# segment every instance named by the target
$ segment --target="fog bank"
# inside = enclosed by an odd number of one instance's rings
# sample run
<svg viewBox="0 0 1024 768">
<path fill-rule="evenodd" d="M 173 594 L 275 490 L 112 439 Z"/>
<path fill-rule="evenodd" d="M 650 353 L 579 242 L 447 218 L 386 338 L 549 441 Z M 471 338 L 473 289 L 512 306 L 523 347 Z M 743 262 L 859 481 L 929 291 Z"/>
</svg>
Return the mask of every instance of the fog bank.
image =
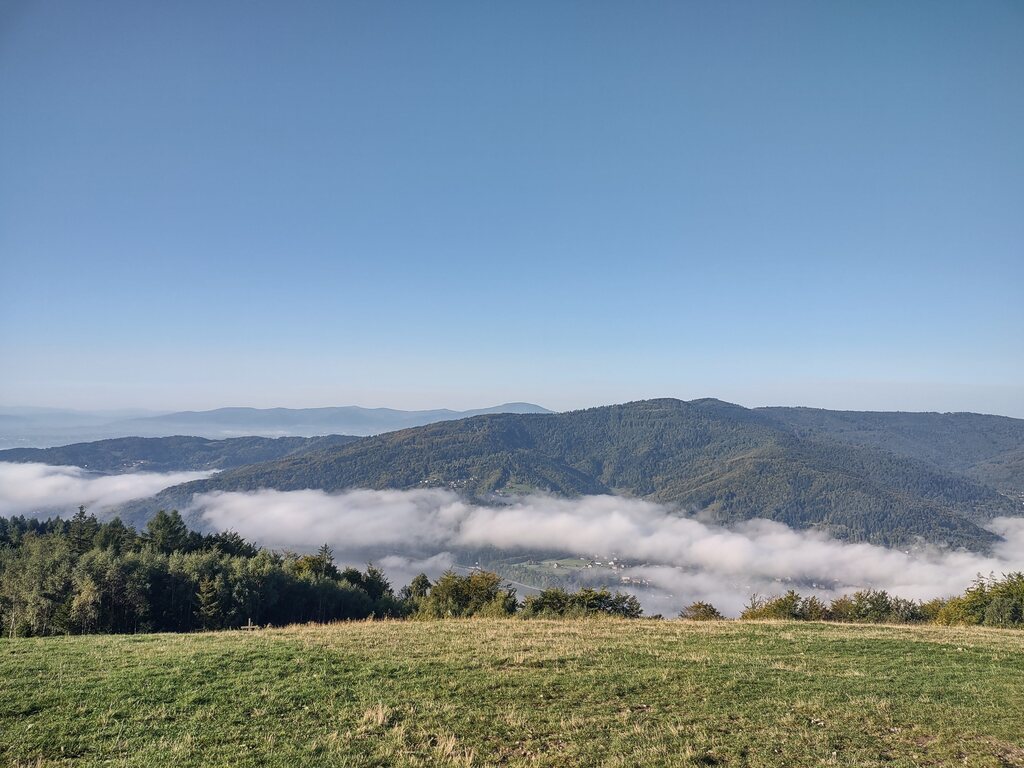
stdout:
<svg viewBox="0 0 1024 768">
<path fill-rule="evenodd" d="M 525 496 L 500 505 L 476 506 L 443 489 L 404 491 L 358 490 L 335 494 L 313 490 L 286 492 L 267 490 L 248 493 L 214 493 L 197 496 L 190 511 L 214 529 L 230 529 L 271 546 L 309 548 L 328 541 L 338 552 L 378 552 L 385 556 L 413 552 L 422 558 L 434 554 L 428 573 L 453 562 L 449 549 L 487 547 L 605 557 L 614 555 L 630 562 L 629 577 L 649 582 L 649 588 L 632 587 L 651 608 L 667 612 L 698 598 L 708 600 L 735 615 L 752 592 L 772 594 L 792 586 L 827 597 L 861 588 L 883 588 L 906 598 L 923 599 L 960 592 L 976 575 L 1024 569 L 1024 517 L 992 520 L 991 529 L 1005 538 L 989 555 L 927 547 L 910 553 L 867 544 L 845 543 L 812 531 L 798 531 L 776 522 L 753 520 L 728 528 L 685 517 L 669 507 L 644 501 L 606 496 L 560 499 L 543 496 Z M 411 570 L 408 560 L 401 560 L 403 576 Z"/>
<path fill-rule="evenodd" d="M 775 522 L 755 519 L 726 528 L 686 516 L 670 506 L 604 495 L 567 499 L 533 495 L 477 506 L 444 489 L 421 489 L 406 491 L 355 490 L 332 494 L 317 490 L 292 491 L 216 492 L 196 496 L 185 514 L 196 523 L 215 530 L 231 530 L 271 548 L 311 550 L 327 541 L 341 562 L 357 564 L 371 558 L 385 569 L 397 588 L 422 571 L 434 577 L 447 568 L 460 566 L 468 551 L 494 550 L 575 555 L 605 561 L 615 555 L 625 567 L 615 572 L 595 567 L 576 576 L 615 585 L 624 577 L 631 583 L 620 586 L 638 594 L 649 612 L 673 613 L 692 600 L 709 600 L 729 614 L 736 615 L 752 593 L 775 594 L 791 587 L 827 598 L 857 589 L 878 588 L 915 600 L 960 593 L 976 575 L 1024 570 L 1024 518 L 998 518 L 989 527 L 1003 538 L 988 555 L 926 546 L 910 553 L 867 544 L 845 543 L 813 531 L 797 531 Z M 81 503 L 99 514 L 127 501 L 149 497 L 166 487 L 209 476 L 211 472 L 138 473 L 96 476 L 79 467 L 0 463 L 0 515 L 72 513 Z"/>
<path fill-rule="evenodd" d="M 38 463 L 14 463 L 0 462 L 0 515 L 8 516 L 41 512 L 58 512 L 64 516 L 71 514 L 80 504 L 96 513 L 131 500 L 149 497 L 168 487 L 211 476 L 212 472 L 135 473 L 115 475 L 97 475 L 75 466 L 54 466 Z"/>
</svg>

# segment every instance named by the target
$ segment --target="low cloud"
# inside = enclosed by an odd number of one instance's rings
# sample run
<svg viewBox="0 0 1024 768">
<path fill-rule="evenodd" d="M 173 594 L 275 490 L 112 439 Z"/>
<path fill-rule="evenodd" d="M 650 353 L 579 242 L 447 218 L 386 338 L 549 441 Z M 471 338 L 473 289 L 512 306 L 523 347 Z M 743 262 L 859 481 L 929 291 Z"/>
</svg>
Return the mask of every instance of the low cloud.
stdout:
<svg viewBox="0 0 1024 768">
<path fill-rule="evenodd" d="M 68 514 L 82 504 L 96 512 L 136 499 L 149 497 L 170 486 L 210 476 L 211 472 L 135 473 L 115 475 L 96 475 L 74 466 L 54 466 L 37 463 L 14 463 L 0 462 L 0 515 L 34 514 L 38 512 Z"/>
<path fill-rule="evenodd" d="M 882 588 L 907 598 L 922 599 L 960 592 L 979 573 L 999 573 L 1024 569 L 1024 518 L 994 519 L 991 528 L 1005 539 L 988 555 L 929 547 L 910 553 L 867 544 L 845 543 L 812 531 L 797 531 L 778 523 L 757 519 L 728 528 L 695 520 L 663 505 L 609 496 L 593 496 L 570 500 L 538 496 L 523 497 L 502 505 L 476 506 L 443 489 L 407 491 L 352 491 L 334 494 L 313 490 L 290 492 L 267 490 L 248 493 L 218 492 L 196 496 L 191 510 L 213 529 L 229 528 L 271 546 L 305 548 L 327 541 L 339 552 L 418 553 L 442 553 L 448 563 L 450 550 L 491 548 L 623 558 L 633 564 L 625 574 L 649 586 L 633 587 L 649 607 L 666 613 L 696 599 L 707 599 L 735 615 L 751 593 L 774 593 L 792 586 L 827 597 L 861 588 Z M 405 562 L 401 570 L 403 575 L 413 569 Z"/>
<path fill-rule="evenodd" d="M 442 488 L 407 491 L 356 490 L 333 494 L 317 490 L 293 491 L 217 492 L 196 496 L 187 512 L 192 519 L 214 530 L 230 529 L 270 547 L 309 550 L 327 541 L 344 563 L 359 563 L 372 558 L 400 586 L 422 571 L 433 577 L 449 567 L 460 567 L 467 553 L 494 550 L 578 555 L 604 560 L 614 555 L 629 564 L 625 571 L 587 570 L 586 576 L 613 584 L 624 575 L 650 612 L 673 613 L 691 600 L 709 600 L 729 614 L 737 614 L 751 593 L 774 594 L 790 587 L 827 597 L 864 588 L 879 588 L 907 598 L 924 599 L 961 592 L 976 575 L 1024 570 L 1024 518 L 998 518 L 988 527 L 1003 538 L 988 555 L 926 546 L 910 553 L 867 544 L 845 543 L 812 531 L 797 531 L 778 523 L 757 519 L 726 528 L 689 517 L 666 505 L 609 496 L 564 499 L 528 495 L 501 504 L 475 505 Z M 211 472 L 138 473 L 98 476 L 78 467 L 0 463 L 0 515 L 70 513 L 81 503 L 97 513 L 134 499 L 147 498 L 167 487 L 209 476 Z"/>
<path fill-rule="evenodd" d="M 264 490 L 249 493 L 216 492 L 195 496 L 189 513 L 199 512 L 205 524 L 216 530 L 231 529 L 273 547 L 310 547 L 326 541 L 341 551 L 369 548 L 439 549 L 455 540 L 462 524 L 478 509 L 459 498 L 456 494 L 438 488 L 413 491 L 382 491 L 356 490 L 335 494 L 314 490 L 288 491 Z"/>
</svg>

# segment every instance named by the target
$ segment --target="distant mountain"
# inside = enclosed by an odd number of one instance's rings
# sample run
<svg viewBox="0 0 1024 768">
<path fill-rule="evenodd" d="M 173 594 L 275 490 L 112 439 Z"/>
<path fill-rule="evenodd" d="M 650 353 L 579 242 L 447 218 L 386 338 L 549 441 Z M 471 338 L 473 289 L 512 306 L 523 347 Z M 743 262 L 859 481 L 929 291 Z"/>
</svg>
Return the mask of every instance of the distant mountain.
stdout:
<svg viewBox="0 0 1024 768">
<path fill-rule="evenodd" d="M 0 419 L 9 419 L 13 421 L 30 422 L 37 425 L 65 425 L 100 424 L 118 420 L 160 415 L 165 412 L 139 409 L 124 409 L 89 411 L 56 408 L 34 407 L 18 407 L 0 406 Z"/>
<path fill-rule="evenodd" d="M 364 436 L 489 413 L 550 413 L 545 408 L 528 403 L 509 403 L 488 408 L 465 411 L 442 409 L 414 411 L 352 406 L 302 409 L 274 408 L 267 409 L 235 408 L 144 415 L 138 414 L 92 413 L 43 409 L 0 409 L 0 447 L 46 447 L 125 436 L 154 437 L 185 435 L 219 439 L 243 436 L 312 436 L 334 434 Z"/>
<path fill-rule="evenodd" d="M 92 440 L 112 436 L 104 431 L 104 426 L 113 422 L 159 414 L 158 412 L 137 410 L 87 411 L 64 409 L 23 407 L 0 407 L 0 449 L 11 447 L 42 447 L 62 444 L 80 440 Z"/>
<path fill-rule="evenodd" d="M 955 439 L 934 447 L 929 461 L 923 455 L 928 437 L 902 438 L 904 419 L 893 416 L 886 440 L 885 418 L 870 415 L 871 430 L 802 423 L 785 409 L 749 409 L 712 399 L 687 402 L 666 398 L 557 414 L 493 414 L 429 425 L 367 438 L 347 445 L 307 451 L 275 461 L 232 469 L 210 478 L 166 490 L 153 500 L 127 510 L 140 515 L 160 507 L 185 507 L 194 493 L 216 490 L 388 488 L 450 487 L 474 498 L 535 490 L 563 495 L 613 493 L 676 504 L 726 523 L 758 517 L 777 520 L 798 528 L 816 528 L 844 539 L 907 547 L 919 539 L 982 550 L 996 538 L 982 526 L 991 516 L 1024 514 L 1022 504 L 953 466 L 999 465 L 1002 456 L 1009 462 L 1024 445 L 1015 435 L 1024 423 L 1011 418 L 1006 437 L 985 448 L 981 439 L 959 459 Z M 939 428 L 983 435 L 986 422 L 957 421 L 959 414 Z M 1007 488 L 1017 487 L 1021 479 L 1010 470 Z"/>
<path fill-rule="evenodd" d="M 148 434 L 155 431 L 209 436 L 258 435 L 301 435 L 308 436 L 330 433 L 361 435 L 371 435 L 439 422 L 454 420 L 485 414 L 504 413 L 551 413 L 542 407 L 527 403 L 508 403 L 488 408 L 465 411 L 456 411 L 444 409 L 408 411 L 385 408 L 366 408 L 354 406 L 301 409 L 276 408 L 266 409 L 244 408 L 224 408 L 207 411 L 194 411 L 174 413 L 120 422 L 116 427 L 140 434 Z"/>
<path fill-rule="evenodd" d="M 275 438 L 249 437 L 215 440 L 198 437 L 120 438 L 75 444 L 52 448 L 20 448 L 0 451 L 0 462 L 36 462 L 54 465 L 69 465 L 109 474 L 143 471 L 165 472 L 180 471 L 222 470 L 294 456 L 308 450 L 322 450 L 341 446 L 361 439 L 354 436 L 331 435 L 317 438 L 289 437 Z"/>
</svg>

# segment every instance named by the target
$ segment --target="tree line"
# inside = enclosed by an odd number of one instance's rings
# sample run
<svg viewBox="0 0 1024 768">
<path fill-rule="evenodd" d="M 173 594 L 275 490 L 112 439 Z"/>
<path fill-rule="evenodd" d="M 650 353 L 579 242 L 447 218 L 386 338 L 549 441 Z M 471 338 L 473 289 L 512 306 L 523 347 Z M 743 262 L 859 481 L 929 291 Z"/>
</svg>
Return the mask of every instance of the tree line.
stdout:
<svg viewBox="0 0 1024 768">
<path fill-rule="evenodd" d="M 314 554 L 274 551 L 251 544 L 235 532 L 204 534 L 189 529 L 177 511 L 157 513 L 140 533 L 116 518 L 103 523 L 82 508 L 70 519 L 0 518 L 0 626 L 7 637 L 81 633 L 181 632 L 239 627 L 376 618 L 521 617 L 555 618 L 603 615 L 640 619 L 644 612 L 635 595 L 585 587 L 572 592 L 555 586 L 520 601 L 514 588 L 495 573 L 477 569 L 464 576 L 449 570 L 433 582 L 423 573 L 396 592 L 382 571 L 370 564 L 363 570 L 338 566 L 326 543 Z M 827 601 L 791 590 L 780 596 L 752 597 L 740 618 L 879 623 L 932 623 L 1024 628 L 1024 572 L 978 578 L 962 595 L 923 602 L 897 598 L 881 590 L 863 590 Z M 719 620 L 725 617 L 710 603 L 694 602 L 678 615 L 688 620 Z"/>
<path fill-rule="evenodd" d="M 203 534 L 189 529 L 178 512 L 159 511 L 139 533 L 117 518 L 104 523 L 81 508 L 71 519 L 0 518 L 0 626 L 6 636 L 35 636 L 76 633 L 182 632 L 239 627 L 376 618 L 433 618 L 483 616 L 546 616 L 603 613 L 631 617 L 642 613 L 636 598 L 605 590 L 549 591 L 520 603 L 514 589 L 496 574 L 482 570 L 463 575 L 448 570 L 434 583 L 422 573 L 397 593 L 382 571 L 370 564 L 363 570 L 351 567 L 339 568 L 327 544 L 314 554 L 273 551 L 254 545 L 233 532 Z"/>
<path fill-rule="evenodd" d="M 827 602 L 814 595 L 805 596 L 792 589 L 781 595 L 766 597 L 753 595 L 741 614 L 740 619 L 827 621 L 851 623 L 972 625 L 1005 628 L 1024 628 L 1024 573 L 1016 572 L 997 577 L 979 575 L 962 595 L 925 601 L 913 601 L 890 595 L 884 590 L 863 590 L 837 597 Z M 681 611 L 679 618 L 694 620 L 720 620 L 725 618 L 711 603 L 695 601 Z"/>
</svg>

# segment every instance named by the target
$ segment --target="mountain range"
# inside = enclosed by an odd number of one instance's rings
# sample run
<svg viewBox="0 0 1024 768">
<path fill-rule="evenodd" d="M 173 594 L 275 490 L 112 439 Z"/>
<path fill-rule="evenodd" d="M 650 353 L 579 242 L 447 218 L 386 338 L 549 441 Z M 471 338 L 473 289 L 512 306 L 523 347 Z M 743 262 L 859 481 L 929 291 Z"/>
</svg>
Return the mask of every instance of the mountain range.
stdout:
<svg viewBox="0 0 1024 768">
<path fill-rule="evenodd" d="M 70 443 L 128 436 L 157 437 L 184 435 L 219 439 L 244 436 L 315 436 L 333 434 L 367 436 L 441 421 L 460 419 L 488 413 L 549 413 L 545 408 L 529 403 L 507 403 L 487 408 L 463 411 L 444 409 L 422 410 L 404 410 L 350 406 L 298 409 L 233 407 L 202 411 L 186 411 L 170 413 L 116 412 L 86 412 L 51 409 L 0 408 L 0 448 L 27 447 L 49 447 Z"/>
<path fill-rule="evenodd" d="M 696 513 L 725 524 L 757 517 L 822 531 L 843 539 L 903 547 L 925 542 L 983 550 L 998 538 L 984 526 L 992 517 L 1024 515 L 1024 420 L 974 414 L 840 412 L 798 408 L 749 409 L 712 399 L 689 401 L 657 399 L 564 413 L 488 414 L 361 438 L 289 445 L 284 454 L 258 463 L 230 466 L 210 478 L 166 489 L 153 499 L 131 503 L 122 512 L 138 520 L 160 508 L 187 508 L 195 492 L 226 491 L 371 488 L 376 489 L 451 488 L 476 501 L 535 491 L 557 495 L 618 494 L 677 506 L 682 514 Z"/>
</svg>

